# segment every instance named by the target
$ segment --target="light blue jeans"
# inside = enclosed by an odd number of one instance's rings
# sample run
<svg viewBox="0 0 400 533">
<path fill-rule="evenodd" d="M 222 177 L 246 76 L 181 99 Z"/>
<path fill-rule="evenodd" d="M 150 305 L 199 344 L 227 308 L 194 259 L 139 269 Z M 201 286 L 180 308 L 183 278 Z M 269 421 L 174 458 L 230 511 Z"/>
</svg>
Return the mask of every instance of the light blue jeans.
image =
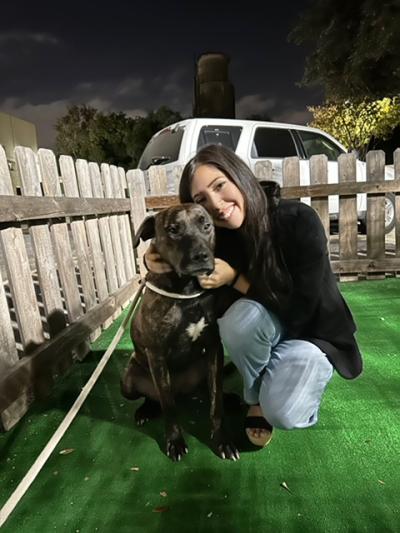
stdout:
<svg viewBox="0 0 400 533">
<path fill-rule="evenodd" d="M 325 355 L 316 345 L 304 340 L 285 340 L 282 325 L 275 315 L 267 310 L 260 303 L 242 297 L 234 303 L 218 321 L 220 333 L 223 343 L 243 379 L 244 390 L 243 394 L 245 402 L 249 404 L 259 404 L 265 417 L 272 426 L 283 429 L 304 428 L 316 424 L 320 405 L 324 391 L 333 374 L 333 367 Z"/>
</svg>

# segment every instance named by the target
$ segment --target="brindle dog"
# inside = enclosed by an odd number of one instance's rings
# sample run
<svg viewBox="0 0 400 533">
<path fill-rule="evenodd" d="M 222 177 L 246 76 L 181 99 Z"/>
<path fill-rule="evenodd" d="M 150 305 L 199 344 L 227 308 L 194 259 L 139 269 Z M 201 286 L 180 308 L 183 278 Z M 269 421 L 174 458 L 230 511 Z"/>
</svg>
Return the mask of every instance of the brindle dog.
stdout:
<svg viewBox="0 0 400 533">
<path fill-rule="evenodd" d="M 135 413 L 136 422 L 140 425 L 160 413 L 160 405 L 165 417 L 167 455 L 174 461 L 179 461 L 188 450 L 177 420 L 175 396 L 179 394 L 191 394 L 207 376 L 210 395 L 211 440 L 214 450 L 221 458 L 238 459 L 239 455 L 236 447 L 227 439 L 222 425 L 223 395 L 223 350 L 216 321 L 214 291 L 202 290 L 196 276 L 203 273 L 211 273 L 214 268 L 214 252 L 215 237 L 212 219 L 205 209 L 195 204 L 183 204 L 163 210 L 145 220 L 135 236 L 135 247 L 139 241 L 154 238 L 156 247 L 162 258 L 174 268 L 172 272 L 162 274 L 148 273 L 145 280 L 152 285 L 146 287 L 140 307 L 131 324 L 131 335 L 135 349 L 121 382 L 122 394 L 129 399 L 145 398 L 145 402 Z M 160 289 L 168 295 L 154 292 Z"/>
</svg>

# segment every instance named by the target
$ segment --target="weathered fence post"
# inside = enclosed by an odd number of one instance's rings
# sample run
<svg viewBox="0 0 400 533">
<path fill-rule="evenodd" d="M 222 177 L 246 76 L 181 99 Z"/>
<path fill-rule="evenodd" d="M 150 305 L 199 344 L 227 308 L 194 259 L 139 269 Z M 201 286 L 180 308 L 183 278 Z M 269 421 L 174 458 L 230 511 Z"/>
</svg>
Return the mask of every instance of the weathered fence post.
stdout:
<svg viewBox="0 0 400 533">
<path fill-rule="evenodd" d="M 395 226 L 395 231 L 396 253 L 396 257 L 400 257 L 400 193 L 396 191 L 395 196 L 395 215 L 396 219 Z M 400 180 L 400 148 L 397 148 L 394 153 L 394 176 L 395 180 Z"/>
<path fill-rule="evenodd" d="M 310 185 L 324 184 L 328 184 L 328 161 L 326 155 L 315 155 L 310 158 Z M 330 223 L 328 201 L 328 196 L 323 196 L 325 197 L 311 199 L 311 205 L 319 215 L 322 223 L 329 243 L 330 233 Z"/>
<path fill-rule="evenodd" d="M 127 179 L 131 203 L 131 221 L 135 234 L 146 216 L 146 205 L 145 201 L 146 191 L 144 173 L 138 169 L 127 171 Z M 148 245 L 142 242 L 140 242 L 136 248 L 139 271 L 143 277 L 147 271 L 143 262 L 143 256 Z"/>
<path fill-rule="evenodd" d="M 384 259 L 385 255 L 385 201 L 384 194 L 369 194 L 367 196 L 367 256 L 371 259 Z M 371 151 L 367 153 L 366 161 L 367 181 L 380 182 L 384 182 L 385 162 L 385 153 L 381 150 L 376 151 Z M 368 276 L 369 279 L 379 279 L 385 276 L 378 273 L 370 273 Z"/>
<path fill-rule="evenodd" d="M 339 196 L 339 261 L 355 261 L 357 258 L 357 235 L 358 231 L 357 224 L 357 196 L 354 194 L 347 196 Z M 338 173 L 339 183 L 352 183 L 356 182 L 356 158 L 354 154 L 341 154 L 338 159 Z M 356 280 L 359 276 L 352 274 L 344 276 L 340 275 L 342 280 Z"/>
<path fill-rule="evenodd" d="M 283 178 L 282 184 L 284 188 L 289 187 L 295 187 L 300 185 L 300 166 L 298 157 L 290 157 L 283 160 L 282 171 L 282 175 L 283 173 L 282 180 Z"/>
<path fill-rule="evenodd" d="M 267 160 L 265 161 L 257 161 L 255 165 L 255 169 L 254 173 L 257 179 L 261 181 L 263 180 L 270 181 L 272 180 L 272 165 L 271 161 Z"/>
</svg>

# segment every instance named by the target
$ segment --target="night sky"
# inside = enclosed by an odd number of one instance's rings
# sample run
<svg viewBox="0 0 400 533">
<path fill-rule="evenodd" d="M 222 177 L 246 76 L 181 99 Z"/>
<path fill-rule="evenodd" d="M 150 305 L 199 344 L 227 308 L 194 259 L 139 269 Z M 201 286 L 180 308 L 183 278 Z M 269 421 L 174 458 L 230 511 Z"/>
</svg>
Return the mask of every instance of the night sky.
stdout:
<svg viewBox="0 0 400 533">
<path fill-rule="evenodd" d="M 53 2 L 5 2 L 0 8 L 0 110 L 34 122 L 37 126 L 40 146 L 52 147 L 55 135 L 52 124 L 65 113 L 68 105 L 86 103 L 104 111 L 122 111 L 131 116 L 142 115 L 164 104 L 188 117 L 192 110 L 194 68 L 196 59 L 203 52 L 222 52 L 230 57 L 229 77 L 235 88 L 237 118 L 266 113 L 276 121 L 305 124 L 310 118 L 305 106 L 322 102 L 322 91 L 314 89 L 296 87 L 302 76 L 306 49 L 287 42 L 287 36 L 301 12 L 308 4 L 308 0 L 238 2 L 234 8 L 234 1 L 175 2 L 141 2 L 114 0 L 103 3 L 82 1 Z"/>
</svg>

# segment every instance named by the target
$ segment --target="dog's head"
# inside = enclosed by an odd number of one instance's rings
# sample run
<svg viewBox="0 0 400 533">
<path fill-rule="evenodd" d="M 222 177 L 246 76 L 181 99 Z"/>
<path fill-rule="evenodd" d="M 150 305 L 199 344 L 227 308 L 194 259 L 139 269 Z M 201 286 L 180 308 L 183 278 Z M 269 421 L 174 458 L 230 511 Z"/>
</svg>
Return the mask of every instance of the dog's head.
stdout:
<svg viewBox="0 0 400 533">
<path fill-rule="evenodd" d="M 187 203 L 165 209 L 145 219 L 135 235 L 134 240 L 134 247 L 138 245 L 140 239 L 144 240 L 155 239 L 156 248 L 163 259 L 171 265 L 178 275 L 197 275 L 211 272 L 214 268 L 214 258 L 215 232 L 212 218 L 202 206 L 192 203 Z"/>
</svg>

